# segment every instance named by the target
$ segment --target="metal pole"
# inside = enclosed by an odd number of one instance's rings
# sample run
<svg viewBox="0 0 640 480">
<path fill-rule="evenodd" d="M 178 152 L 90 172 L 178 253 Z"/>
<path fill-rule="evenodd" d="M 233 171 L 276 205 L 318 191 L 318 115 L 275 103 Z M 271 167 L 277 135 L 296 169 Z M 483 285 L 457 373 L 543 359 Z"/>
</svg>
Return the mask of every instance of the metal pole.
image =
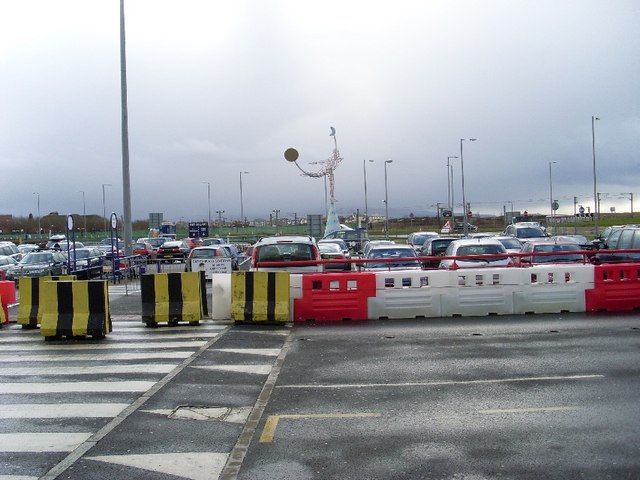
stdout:
<svg viewBox="0 0 640 480">
<path fill-rule="evenodd" d="M 467 206 L 465 192 L 464 164 L 463 157 L 463 142 L 468 139 L 460 139 L 460 148 L 461 170 L 462 184 L 463 218 L 463 234 L 466 236 L 468 233 Z M 468 141 L 475 141 L 478 139 L 473 138 L 469 138 Z"/>
<path fill-rule="evenodd" d="M 103 210 L 104 225 L 104 229 L 105 235 L 107 232 L 107 226 L 106 209 L 105 188 L 105 186 L 111 186 L 111 184 L 102 184 L 102 190 Z"/>
<path fill-rule="evenodd" d="M 368 225 L 369 220 L 368 213 L 368 209 L 367 188 L 367 183 L 366 164 L 367 160 L 363 160 L 363 164 L 364 184 L 364 189 L 365 211 L 365 221 Z M 369 162 L 373 162 L 375 160 L 368 160 Z"/>
<path fill-rule="evenodd" d="M 35 195 L 37 195 L 37 207 L 38 227 L 38 237 L 40 236 L 41 232 L 41 225 L 40 206 L 40 196 L 39 192 L 34 192 Z"/>
<path fill-rule="evenodd" d="M 385 161 L 384 166 L 384 171 L 385 193 L 385 237 L 389 239 L 389 226 L 388 219 L 389 221 L 388 206 L 388 201 L 387 170 L 387 164 L 392 163 L 392 159 Z"/>
<path fill-rule="evenodd" d="M 84 230 L 84 235 L 82 236 L 86 236 L 87 230 L 86 208 L 85 197 L 85 192 L 83 191 L 81 191 L 83 200 L 83 210 Z"/>
<path fill-rule="evenodd" d="M 453 199 L 452 184 L 453 186 L 452 179 L 452 167 L 450 164 L 450 159 L 457 159 L 459 156 L 448 156 L 447 159 L 448 186 L 448 195 L 447 199 L 448 205 L 449 210 L 452 211 L 453 205 Z"/>
<path fill-rule="evenodd" d="M 246 171 L 241 171 L 240 174 L 240 196 L 241 216 L 241 225 L 244 226 L 244 216 L 243 197 L 243 192 L 242 175 L 246 174 L 250 173 Z"/>
<path fill-rule="evenodd" d="M 126 255 L 132 255 L 132 231 L 131 196 L 129 161 L 128 130 L 127 90 L 126 71 L 125 25 L 124 12 L 124 0 L 120 0 L 120 30 L 121 62 L 121 85 L 122 125 L 122 167 L 123 189 L 123 229 Z"/>
<path fill-rule="evenodd" d="M 550 195 L 550 208 L 551 216 L 555 215 L 554 214 L 553 205 L 553 196 L 552 175 L 552 164 L 557 163 L 556 161 L 550 161 L 549 163 L 548 161 L 549 167 L 549 175 Z"/>
<path fill-rule="evenodd" d="M 455 206 L 454 191 L 455 191 L 454 184 L 455 186 L 454 177 L 454 172 L 453 165 L 451 165 L 451 193 L 452 217 L 452 221 L 455 225 Z"/>
<path fill-rule="evenodd" d="M 204 181 L 203 180 L 202 184 L 207 184 L 207 189 L 208 209 L 208 227 L 211 228 L 211 203 L 210 198 L 211 200 L 210 182 Z"/>
<path fill-rule="evenodd" d="M 596 164 L 595 136 L 595 120 L 601 120 L 597 117 L 593 116 L 591 117 L 592 135 L 592 144 L 593 166 L 593 184 L 594 206 L 594 219 L 595 235 L 597 238 L 598 232 L 599 216 L 597 195 Z"/>
</svg>

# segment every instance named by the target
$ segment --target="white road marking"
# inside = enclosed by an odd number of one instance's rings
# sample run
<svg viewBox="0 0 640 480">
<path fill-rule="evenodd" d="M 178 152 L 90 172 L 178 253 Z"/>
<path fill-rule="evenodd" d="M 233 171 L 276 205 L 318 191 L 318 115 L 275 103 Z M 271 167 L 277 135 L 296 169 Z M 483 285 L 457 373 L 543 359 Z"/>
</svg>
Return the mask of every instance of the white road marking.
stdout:
<svg viewBox="0 0 640 480">
<path fill-rule="evenodd" d="M 228 458 L 228 454 L 211 452 L 186 452 L 182 453 L 169 453 L 138 455 L 120 455 L 84 457 L 89 460 L 115 464 L 173 475 L 192 480 L 212 480 L 218 478 Z"/>
<path fill-rule="evenodd" d="M 0 383 L 0 394 L 32 394 L 55 393 L 81 392 L 85 393 L 100 392 L 119 392 L 132 393 L 145 392 L 158 382 L 147 381 L 132 381 L 112 382 L 69 382 L 47 383 L 18 383 L 12 384 Z"/>
<path fill-rule="evenodd" d="M 506 409 L 502 409 L 480 410 L 479 413 L 486 414 L 518 413 L 543 413 L 554 412 L 573 411 L 578 409 L 580 407 L 574 406 L 560 406 L 558 407 L 536 407 L 522 408 Z"/>
<path fill-rule="evenodd" d="M 203 338 L 215 338 L 221 334 L 218 332 L 203 332 L 193 331 L 190 333 L 184 333 L 172 332 L 164 333 L 149 332 L 134 334 L 127 332 L 123 333 L 119 332 L 110 333 L 108 338 L 112 339 L 119 340 L 125 337 L 127 341 L 137 339 L 148 341 L 149 340 L 167 340 Z"/>
<path fill-rule="evenodd" d="M 9 376 L 37 375 L 41 376 L 54 375 L 90 375 L 102 374 L 106 375 L 111 374 L 165 374 L 176 368 L 177 364 L 138 364 L 116 365 L 110 365 L 65 367 L 60 366 L 52 367 L 17 367 L 11 368 L 4 367 L 0 369 L 0 377 Z"/>
<path fill-rule="evenodd" d="M 0 443 L 3 452 L 31 452 L 35 453 L 50 452 L 71 452 L 90 437 L 93 433 L 87 433 L 66 432 L 62 433 L 20 433 L 0 434 Z"/>
<path fill-rule="evenodd" d="M 34 349 L 28 351 L 49 351 L 53 350 L 60 351 L 68 350 L 72 351 L 83 350 L 98 350 L 121 349 L 145 349 L 184 348 L 193 348 L 200 347 L 208 343 L 205 341 L 161 342 L 119 343 L 110 343 L 107 339 L 107 343 L 68 343 L 63 340 L 58 344 L 44 344 Z M 26 348 L 24 346 L 16 345 L 9 345 L 1 347 L 3 351 L 20 351 Z"/>
<path fill-rule="evenodd" d="M 311 384 L 277 385 L 276 388 L 296 388 L 319 389 L 363 388 L 369 388 L 390 387 L 394 388 L 401 387 L 431 386 L 463 385 L 509 383 L 518 382 L 552 381 L 571 380 L 591 380 L 605 377 L 603 375 L 594 374 L 594 375 L 547 376 L 543 377 L 526 377 L 499 379 L 471 380 L 465 381 L 445 381 L 423 382 L 382 383 L 354 384 Z"/>
<path fill-rule="evenodd" d="M 8 363 L 43 362 L 59 362 L 82 361 L 82 362 L 91 361 L 104 362 L 118 360 L 140 360 L 157 358 L 166 360 L 171 359 L 184 359 L 193 355 L 193 351 L 158 351 L 156 352 L 138 352 L 124 353 L 106 352 L 99 354 L 85 354 L 63 355 L 52 354 L 32 355 L 12 354 L 14 355 L 0 355 L 0 364 L 4 365 Z"/>
<path fill-rule="evenodd" d="M 232 348 L 224 348 L 220 349 L 216 349 L 211 351 L 216 351 L 232 353 L 245 354 L 253 355 L 272 356 L 278 356 L 281 350 L 280 348 Z"/>
<path fill-rule="evenodd" d="M 0 419 L 16 419 L 71 418 L 81 417 L 92 418 L 103 418 L 114 417 L 130 405 L 127 403 L 66 403 L 64 404 L 16 404 L 2 405 L 0 412 Z"/>
<path fill-rule="evenodd" d="M 224 371 L 240 373 L 257 374 L 266 375 L 270 373 L 272 369 L 272 365 L 215 365 L 213 366 L 189 366 L 192 368 L 196 368 L 205 370 L 220 371 Z"/>
</svg>

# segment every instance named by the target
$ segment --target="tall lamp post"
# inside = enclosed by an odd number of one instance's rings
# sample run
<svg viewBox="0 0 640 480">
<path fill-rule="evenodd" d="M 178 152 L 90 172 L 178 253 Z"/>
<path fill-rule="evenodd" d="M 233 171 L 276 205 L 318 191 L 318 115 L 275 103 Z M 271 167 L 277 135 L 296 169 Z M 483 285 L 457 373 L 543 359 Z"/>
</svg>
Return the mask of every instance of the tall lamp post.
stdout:
<svg viewBox="0 0 640 480">
<path fill-rule="evenodd" d="M 37 207 L 38 227 L 38 238 L 41 234 L 41 225 L 40 206 L 40 196 L 39 192 L 34 192 L 33 194 L 37 196 Z"/>
<path fill-rule="evenodd" d="M 367 179 L 366 166 L 367 160 L 363 160 L 363 164 L 364 184 L 364 189 L 365 211 L 365 222 L 367 223 L 369 222 L 368 209 L 367 188 Z M 375 161 L 371 159 L 367 161 L 372 163 Z"/>
<path fill-rule="evenodd" d="M 82 192 L 83 208 L 83 214 L 84 228 L 84 232 L 83 237 L 86 236 L 87 227 L 86 214 L 86 208 L 85 195 L 85 191 L 80 191 L 81 194 Z"/>
<path fill-rule="evenodd" d="M 558 163 L 555 161 L 550 161 L 549 163 L 548 161 L 549 169 L 549 178 L 550 200 L 550 208 L 551 216 L 555 215 L 554 214 L 554 210 L 553 206 L 554 204 L 553 195 L 552 174 L 552 164 Z"/>
<path fill-rule="evenodd" d="M 240 205 L 241 211 L 240 209 L 241 216 L 240 221 L 241 219 L 241 225 L 244 226 L 245 221 L 244 216 L 243 195 L 243 189 L 242 176 L 243 174 L 247 174 L 250 172 L 246 171 L 240 171 L 239 173 L 240 185 Z"/>
<path fill-rule="evenodd" d="M 448 186 L 448 195 L 447 200 L 448 204 L 448 208 L 452 213 L 453 205 L 453 191 L 452 187 L 453 183 L 453 178 L 452 167 L 450 164 L 450 159 L 458 159 L 458 156 L 448 156 L 447 159 Z"/>
<path fill-rule="evenodd" d="M 466 139 L 462 138 L 460 141 L 460 149 L 461 171 L 462 197 L 463 205 L 463 232 L 465 236 L 468 234 L 468 216 L 466 199 L 465 192 L 464 162 L 463 159 L 463 142 L 467 140 L 472 141 L 476 141 L 476 138 L 472 138 Z"/>
<path fill-rule="evenodd" d="M 105 234 L 107 231 L 107 227 L 106 208 L 105 187 L 106 186 L 113 186 L 110 184 L 102 184 L 102 195 L 103 209 L 104 229 Z"/>
<path fill-rule="evenodd" d="M 212 227 L 211 226 L 211 195 L 210 182 L 203 181 L 202 183 L 207 185 L 207 189 L 208 209 L 208 228 Z"/>
<path fill-rule="evenodd" d="M 601 120 L 597 117 L 593 116 L 591 117 L 592 135 L 592 145 L 593 167 L 593 183 L 594 205 L 594 217 L 595 235 L 598 236 L 599 211 L 598 206 L 597 184 L 596 175 L 596 161 L 595 138 L 595 120 Z"/>
<path fill-rule="evenodd" d="M 389 239 L 389 222 L 388 205 L 388 201 L 387 170 L 387 165 L 394 161 L 390 159 L 384 162 L 384 171 L 385 193 L 385 237 Z"/>
</svg>

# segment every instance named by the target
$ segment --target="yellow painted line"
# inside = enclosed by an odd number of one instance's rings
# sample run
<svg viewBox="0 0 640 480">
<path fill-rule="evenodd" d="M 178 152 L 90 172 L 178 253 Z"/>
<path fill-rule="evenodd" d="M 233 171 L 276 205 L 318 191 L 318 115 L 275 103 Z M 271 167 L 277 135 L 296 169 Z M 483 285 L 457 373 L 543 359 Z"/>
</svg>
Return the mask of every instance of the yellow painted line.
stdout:
<svg viewBox="0 0 640 480">
<path fill-rule="evenodd" d="M 337 414 L 298 414 L 272 415 L 267 418 L 263 431 L 259 440 L 259 443 L 270 443 L 272 442 L 280 419 L 325 419 L 348 418 L 364 418 L 379 417 L 382 415 L 378 413 L 365 413 L 343 414 L 335 413 Z"/>
<path fill-rule="evenodd" d="M 552 412 L 573 411 L 579 408 L 575 406 L 561 406 L 559 407 L 548 407 L 528 408 L 506 409 L 480 410 L 480 413 L 485 414 L 517 413 L 541 413 Z"/>
</svg>

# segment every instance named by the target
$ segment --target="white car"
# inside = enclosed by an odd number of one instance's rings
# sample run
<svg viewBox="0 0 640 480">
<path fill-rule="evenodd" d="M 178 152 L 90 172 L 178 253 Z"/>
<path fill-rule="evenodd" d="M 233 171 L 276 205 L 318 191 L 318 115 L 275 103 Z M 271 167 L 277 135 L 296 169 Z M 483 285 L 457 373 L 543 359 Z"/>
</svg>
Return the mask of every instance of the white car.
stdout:
<svg viewBox="0 0 640 480">
<path fill-rule="evenodd" d="M 439 268 L 444 269 L 470 268 L 487 267 L 504 267 L 513 266 L 513 262 L 507 255 L 507 251 L 504 246 L 499 240 L 488 238 L 475 238 L 473 239 L 462 239 L 453 241 L 447 249 L 444 255 L 446 257 L 469 257 L 471 258 L 453 259 L 445 259 L 441 260 Z"/>
<path fill-rule="evenodd" d="M 297 273 L 310 273 L 323 271 L 322 259 L 318 248 L 314 239 L 310 236 L 294 235 L 278 235 L 260 239 L 254 246 L 250 266 L 250 271 L 285 271 Z M 266 262 L 276 262 L 281 265 L 260 265 Z M 287 264 L 290 262 L 297 262 L 292 264 Z"/>
<path fill-rule="evenodd" d="M 425 241 L 429 238 L 434 238 L 441 236 L 436 232 L 430 231 L 423 231 L 419 232 L 414 232 L 408 235 L 407 240 L 407 244 L 413 247 L 416 252 L 420 252 Z"/>
<path fill-rule="evenodd" d="M 360 268 L 364 271 L 378 271 L 401 270 L 421 270 L 423 265 L 418 261 L 416 252 L 411 246 L 405 245 L 378 245 L 371 248 L 368 253 L 364 258 L 368 260 L 379 260 L 364 263 Z"/>
</svg>

